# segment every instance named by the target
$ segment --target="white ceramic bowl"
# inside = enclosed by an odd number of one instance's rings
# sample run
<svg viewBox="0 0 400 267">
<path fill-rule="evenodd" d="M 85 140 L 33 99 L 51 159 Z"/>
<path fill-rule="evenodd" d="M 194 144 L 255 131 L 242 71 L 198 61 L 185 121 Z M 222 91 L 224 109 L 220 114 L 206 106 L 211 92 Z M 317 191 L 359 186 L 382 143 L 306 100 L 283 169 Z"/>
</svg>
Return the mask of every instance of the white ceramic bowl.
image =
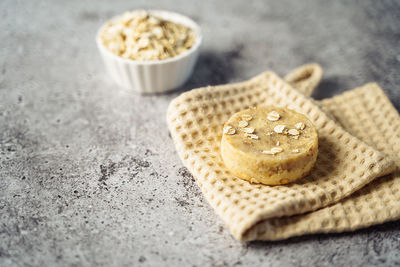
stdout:
<svg viewBox="0 0 400 267">
<path fill-rule="evenodd" d="M 96 37 L 96 42 L 101 55 L 106 66 L 107 71 L 117 84 L 125 88 L 134 90 L 141 93 L 156 93 L 165 92 L 179 87 L 184 84 L 191 75 L 199 54 L 199 50 L 202 40 L 200 28 L 194 21 L 187 17 L 173 12 L 157 10 L 148 10 L 148 12 L 154 15 L 170 21 L 182 24 L 194 30 L 197 37 L 194 45 L 188 50 L 174 57 L 162 60 L 139 61 L 135 60 L 125 59 L 114 54 L 106 48 L 101 41 L 100 34 L 105 26 L 105 23 L 99 30 Z"/>
</svg>

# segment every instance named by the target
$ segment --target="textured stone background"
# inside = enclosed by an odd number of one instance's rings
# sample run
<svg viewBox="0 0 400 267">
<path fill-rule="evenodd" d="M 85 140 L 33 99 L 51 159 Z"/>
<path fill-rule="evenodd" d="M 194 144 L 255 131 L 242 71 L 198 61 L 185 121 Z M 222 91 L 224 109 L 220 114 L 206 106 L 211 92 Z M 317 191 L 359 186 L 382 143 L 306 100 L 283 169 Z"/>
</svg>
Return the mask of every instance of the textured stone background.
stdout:
<svg viewBox="0 0 400 267">
<path fill-rule="evenodd" d="M 277 242 L 260 242 L 242 244 L 234 240 L 203 198 L 195 182 L 179 160 L 167 130 L 165 119 L 168 102 L 180 92 L 154 96 L 143 96 L 118 89 L 106 74 L 95 46 L 94 37 L 97 29 L 107 18 L 133 8 L 155 8 L 172 10 L 189 15 L 201 25 L 205 39 L 200 58 L 193 77 L 181 91 L 204 85 L 224 83 L 246 79 L 270 68 L 282 75 L 298 65 L 309 62 L 319 62 L 325 69 L 324 81 L 315 93 L 316 98 L 328 97 L 371 81 L 379 82 L 399 110 L 400 106 L 400 14 L 399 1 L 231 1 L 143 1 L 27 1 L 1 0 L 0 8 L 0 266 L 69 266 L 92 265 L 125 266 L 139 265 L 148 266 L 283 266 L 296 265 L 391 266 L 400 265 L 400 222 L 393 222 L 352 233 L 308 236 Z"/>
</svg>

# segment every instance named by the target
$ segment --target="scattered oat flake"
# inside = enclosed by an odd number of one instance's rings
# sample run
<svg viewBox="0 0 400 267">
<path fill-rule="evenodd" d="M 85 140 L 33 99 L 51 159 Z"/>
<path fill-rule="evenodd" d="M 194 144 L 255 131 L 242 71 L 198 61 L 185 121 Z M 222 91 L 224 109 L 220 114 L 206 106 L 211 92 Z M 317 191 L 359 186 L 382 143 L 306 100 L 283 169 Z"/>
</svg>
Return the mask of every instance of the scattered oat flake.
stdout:
<svg viewBox="0 0 400 267">
<path fill-rule="evenodd" d="M 223 131 L 224 133 L 232 135 L 236 133 L 236 130 L 231 126 L 226 126 Z"/>
<path fill-rule="evenodd" d="M 295 149 L 291 151 L 294 153 L 299 153 L 299 149 Z"/>
<path fill-rule="evenodd" d="M 251 133 L 250 138 L 258 140 L 259 138 L 257 135 L 253 134 L 252 135 Z"/>
<path fill-rule="evenodd" d="M 255 129 L 254 127 L 247 127 L 243 129 L 244 132 L 250 134 L 254 133 Z"/>
<path fill-rule="evenodd" d="M 261 152 L 264 154 L 274 155 L 283 151 L 283 149 L 279 147 L 274 147 L 270 150 L 265 150 Z"/>
<path fill-rule="evenodd" d="M 243 121 L 239 121 L 238 126 L 240 127 L 244 127 L 248 126 L 249 123 L 247 121 L 241 120 Z"/>
<path fill-rule="evenodd" d="M 258 140 L 259 138 L 257 135 L 253 134 L 251 134 L 245 133 L 245 136 L 250 137 L 252 139 Z"/>
<path fill-rule="evenodd" d="M 284 125 L 278 125 L 274 127 L 274 131 L 277 133 L 283 133 L 284 130 L 286 126 Z"/>
<path fill-rule="evenodd" d="M 241 115 L 242 120 L 249 121 L 253 119 L 254 118 L 250 115 L 248 114 L 245 114 Z"/>
<path fill-rule="evenodd" d="M 275 153 L 269 150 L 266 150 L 262 151 L 263 154 L 274 155 Z"/>
<path fill-rule="evenodd" d="M 279 146 L 280 144 L 280 142 L 278 140 L 276 143 L 276 146 Z"/>
<path fill-rule="evenodd" d="M 290 129 L 289 131 L 288 129 L 288 134 L 291 135 L 296 136 L 294 135 L 299 135 L 300 134 L 298 130 L 294 129 Z"/>
<path fill-rule="evenodd" d="M 305 124 L 301 122 L 300 122 L 296 124 L 295 123 L 295 128 L 299 130 L 303 130 L 305 128 Z"/>
<path fill-rule="evenodd" d="M 279 153 L 283 151 L 283 148 L 279 147 L 273 147 L 271 150 L 272 152 Z"/>
<path fill-rule="evenodd" d="M 280 117 L 279 113 L 275 111 L 271 111 L 267 116 L 267 119 L 271 121 L 277 121 L 281 118 Z"/>
</svg>

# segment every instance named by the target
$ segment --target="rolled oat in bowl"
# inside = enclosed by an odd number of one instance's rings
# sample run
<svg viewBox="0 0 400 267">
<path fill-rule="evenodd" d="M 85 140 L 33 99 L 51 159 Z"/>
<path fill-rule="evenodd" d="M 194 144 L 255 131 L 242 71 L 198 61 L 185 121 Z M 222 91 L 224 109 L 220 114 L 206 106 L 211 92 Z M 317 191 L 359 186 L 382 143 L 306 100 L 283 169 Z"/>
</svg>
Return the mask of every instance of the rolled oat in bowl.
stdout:
<svg viewBox="0 0 400 267">
<path fill-rule="evenodd" d="M 126 59 L 145 61 L 150 60 L 161 60 L 174 57 L 190 49 L 195 44 L 196 36 L 195 32 L 190 28 L 181 24 L 166 20 L 152 14 L 144 10 L 134 10 L 136 11 L 126 12 L 122 15 L 108 22 L 105 26 L 100 34 L 101 40 L 106 49 L 107 49 L 116 55 Z"/>
</svg>

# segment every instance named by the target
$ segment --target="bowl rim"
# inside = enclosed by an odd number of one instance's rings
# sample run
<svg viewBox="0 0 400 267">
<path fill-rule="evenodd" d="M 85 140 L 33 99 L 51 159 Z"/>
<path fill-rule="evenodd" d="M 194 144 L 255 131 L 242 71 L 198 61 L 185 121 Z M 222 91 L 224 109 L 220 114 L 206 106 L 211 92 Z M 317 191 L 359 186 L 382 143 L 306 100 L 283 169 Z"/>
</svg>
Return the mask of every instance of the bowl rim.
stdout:
<svg viewBox="0 0 400 267">
<path fill-rule="evenodd" d="M 106 21 L 98 30 L 96 36 L 96 42 L 99 49 L 104 53 L 110 56 L 116 60 L 126 63 L 138 65 L 154 65 L 173 62 L 176 62 L 188 56 L 196 51 L 200 46 L 202 42 L 202 36 L 200 28 L 197 23 L 187 16 L 174 12 L 166 10 L 149 9 L 144 10 L 160 17 L 167 16 L 180 18 L 188 21 L 190 25 L 184 23 L 180 23 L 185 26 L 190 28 L 195 31 L 196 35 L 196 39 L 194 45 L 189 49 L 176 56 L 160 60 L 136 60 L 123 58 L 113 53 L 106 48 L 103 43 L 100 37 L 100 34 L 103 30 L 109 21 L 111 21 L 121 16 L 122 14 L 117 15 Z M 131 11 L 139 10 L 140 9 L 135 9 Z"/>
</svg>

